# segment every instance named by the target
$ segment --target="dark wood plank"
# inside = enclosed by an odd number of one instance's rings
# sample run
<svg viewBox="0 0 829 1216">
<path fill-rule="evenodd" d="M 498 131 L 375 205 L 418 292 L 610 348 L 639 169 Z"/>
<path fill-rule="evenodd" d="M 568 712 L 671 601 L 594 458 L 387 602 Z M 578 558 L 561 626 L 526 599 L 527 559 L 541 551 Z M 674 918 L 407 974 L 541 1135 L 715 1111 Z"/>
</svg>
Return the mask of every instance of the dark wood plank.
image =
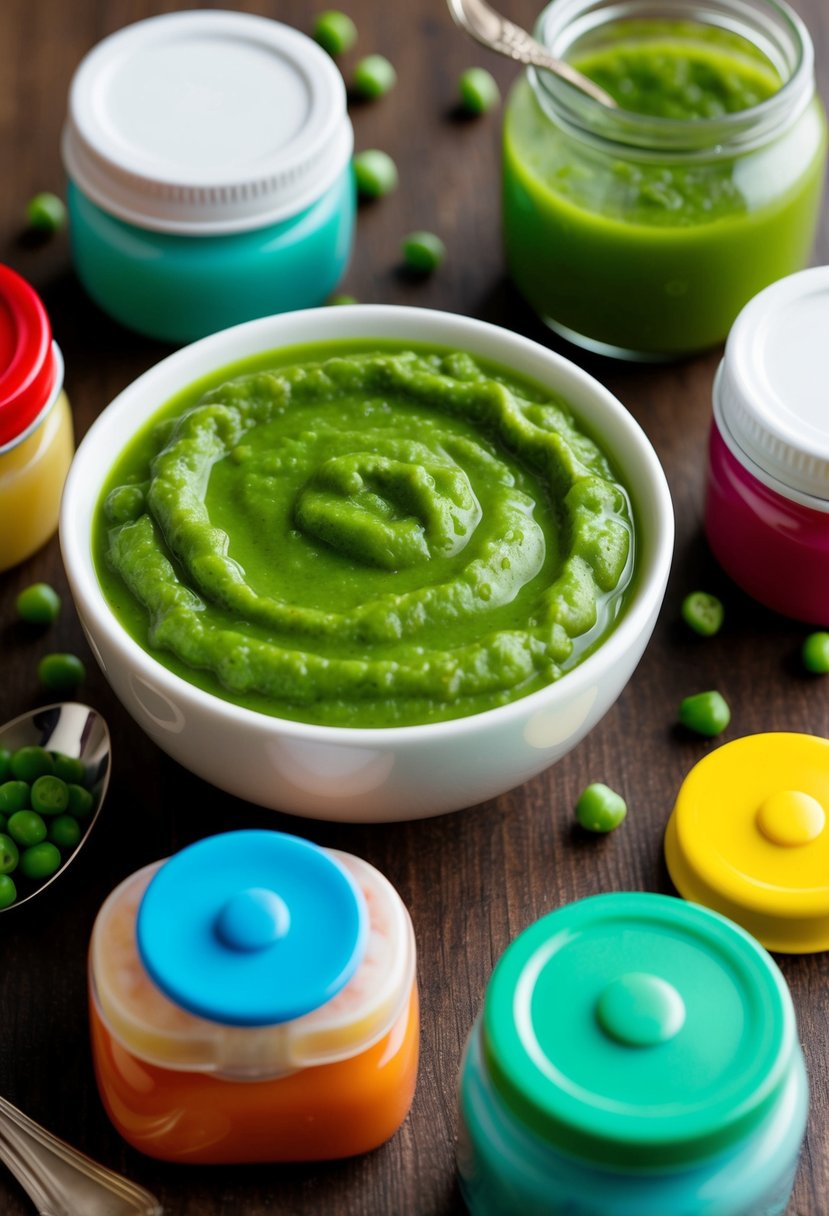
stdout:
<svg viewBox="0 0 829 1216">
<path fill-rule="evenodd" d="M 116 766 L 109 803 L 79 871 L 40 913 L 4 923 L 0 958 L 0 1091 L 67 1140 L 153 1189 L 176 1216 L 332 1213 L 341 1216 L 444 1216 L 461 1210 L 453 1167 L 454 1093 L 460 1053 L 495 959 L 519 930 L 554 905 L 604 889 L 670 889 L 661 854 L 662 831 L 683 775 L 711 745 L 681 737 L 672 726 L 678 701 L 690 691 L 717 685 L 735 708 L 727 738 L 774 728 L 829 734 L 829 684 L 800 675 L 796 655 L 803 630 L 752 605 L 718 571 L 701 536 L 701 503 L 711 384 L 719 351 L 664 368 L 631 368 L 584 355 L 549 337 L 505 280 L 499 238 L 498 115 L 470 123 L 454 116 L 456 78 L 463 67 L 485 61 L 505 89 L 516 73 L 457 34 L 440 0 L 348 0 L 361 32 L 359 51 L 381 50 L 398 66 L 399 86 L 387 100 L 353 108 L 358 147 L 386 147 L 401 167 L 401 187 L 393 197 L 362 209 L 355 258 L 342 287 L 364 300 L 406 303 L 482 316 L 561 350 L 607 383 L 645 426 L 668 472 L 677 514 L 676 558 L 664 610 L 645 658 L 617 705 L 572 755 L 528 785 L 488 804 L 430 822 L 374 827 L 325 825 L 274 815 L 220 794 L 173 764 L 132 726 L 92 661 L 70 604 L 56 540 L 0 583 L 0 722 L 40 702 L 35 664 L 45 649 L 71 649 L 90 658 L 85 696 L 111 721 Z M 387 873 L 411 908 L 418 936 L 424 1053 L 412 1117 L 390 1144 L 361 1160 L 306 1168 L 185 1169 L 157 1164 L 129 1150 L 108 1123 L 97 1098 L 86 1039 L 85 952 L 93 918 L 105 895 L 126 873 L 203 835 L 232 825 L 282 827 L 363 855 Z M 160 0 L 2 0 L 0 21 L 0 254 L 42 292 L 64 351 L 78 437 L 119 390 L 169 350 L 117 329 L 86 300 L 71 273 L 65 236 L 35 248 L 20 239 L 20 212 L 27 198 L 40 189 L 62 189 L 58 143 L 69 79 L 82 54 L 101 37 L 132 20 L 180 6 Z M 780 959 L 796 1002 L 812 1085 L 812 1116 L 791 1213 L 824 1216 L 829 1209 L 829 955 Z M 586 843 L 571 830 L 571 807 L 582 785 L 600 778 L 625 793 L 632 810 L 622 832 Z M 67 597 L 60 621 L 47 636 L 30 634 L 14 623 L 13 596 L 38 578 L 50 581 Z M 441 232 L 450 251 L 446 264 L 433 279 L 418 284 L 401 276 L 397 264 L 400 237 L 412 228 Z M 720 593 L 729 619 L 722 636 L 702 644 L 677 626 L 680 598 L 697 585 Z M 816 39 L 821 90 L 829 96 L 829 15 L 824 0 L 796 0 Z M 303 0 L 238 5 L 308 29 L 316 6 Z M 12 1180 L 0 1171 L 0 1212 L 22 1216 L 32 1209 Z M 530 0 L 511 0 L 510 15 L 530 24 L 536 7 Z M 829 261 L 829 232 L 824 221 L 815 261 Z"/>
</svg>

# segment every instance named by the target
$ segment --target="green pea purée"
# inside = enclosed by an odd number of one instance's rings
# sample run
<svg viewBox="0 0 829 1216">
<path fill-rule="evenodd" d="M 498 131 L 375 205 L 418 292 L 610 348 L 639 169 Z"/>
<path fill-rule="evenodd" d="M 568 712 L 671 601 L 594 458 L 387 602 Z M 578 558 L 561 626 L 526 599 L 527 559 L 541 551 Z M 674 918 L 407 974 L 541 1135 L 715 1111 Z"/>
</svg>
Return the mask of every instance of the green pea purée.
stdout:
<svg viewBox="0 0 829 1216">
<path fill-rule="evenodd" d="M 395 726 L 460 717 L 512 701 L 556 680 L 602 640 L 621 610 L 633 570 L 633 536 L 630 504 L 606 457 L 553 394 L 458 352 L 351 342 L 296 348 L 223 370 L 174 399 L 127 445 L 107 480 L 97 514 L 94 541 L 98 578 L 114 614 L 138 643 L 172 671 L 217 695 L 262 712 L 310 722 L 348 726 Z"/>
</svg>

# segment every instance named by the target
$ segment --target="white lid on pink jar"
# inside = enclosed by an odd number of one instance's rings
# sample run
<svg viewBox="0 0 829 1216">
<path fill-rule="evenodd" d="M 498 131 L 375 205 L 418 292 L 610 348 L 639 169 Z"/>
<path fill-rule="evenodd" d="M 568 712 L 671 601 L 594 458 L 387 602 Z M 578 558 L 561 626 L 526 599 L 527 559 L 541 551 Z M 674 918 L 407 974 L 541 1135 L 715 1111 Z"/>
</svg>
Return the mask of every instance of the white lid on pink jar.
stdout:
<svg viewBox="0 0 829 1216">
<path fill-rule="evenodd" d="M 829 267 L 818 267 L 784 278 L 762 291 L 745 306 L 731 329 L 714 387 L 714 416 L 723 438 L 735 458 L 762 483 L 790 500 L 829 513 Z"/>
</svg>

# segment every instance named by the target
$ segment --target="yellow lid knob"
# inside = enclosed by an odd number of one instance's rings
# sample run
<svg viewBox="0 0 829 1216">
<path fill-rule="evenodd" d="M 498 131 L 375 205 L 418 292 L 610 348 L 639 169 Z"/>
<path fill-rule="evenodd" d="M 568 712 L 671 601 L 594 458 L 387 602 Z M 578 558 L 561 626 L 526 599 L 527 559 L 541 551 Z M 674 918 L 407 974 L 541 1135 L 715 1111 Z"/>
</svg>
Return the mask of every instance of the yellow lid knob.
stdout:
<svg viewBox="0 0 829 1216">
<path fill-rule="evenodd" d="M 666 861 L 675 886 L 685 898 L 709 906 L 743 925 L 769 949 L 795 953 L 829 949 L 829 832 L 826 821 L 829 808 L 829 740 L 801 734 L 778 733 L 748 736 L 715 749 L 692 769 L 681 787 L 665 836 Z"/>
<path fill-rule="evenodd" d="M 825 812 L 820 802 L 809 794 L 793 790 L 781 790 L 770 795 L 760 806 L 757 813 L 757 823 L 764 836 L 774 844 L 786 847 L 794 847 L 812 843 L 823 833 L 826 822 Z"/>
</svg>

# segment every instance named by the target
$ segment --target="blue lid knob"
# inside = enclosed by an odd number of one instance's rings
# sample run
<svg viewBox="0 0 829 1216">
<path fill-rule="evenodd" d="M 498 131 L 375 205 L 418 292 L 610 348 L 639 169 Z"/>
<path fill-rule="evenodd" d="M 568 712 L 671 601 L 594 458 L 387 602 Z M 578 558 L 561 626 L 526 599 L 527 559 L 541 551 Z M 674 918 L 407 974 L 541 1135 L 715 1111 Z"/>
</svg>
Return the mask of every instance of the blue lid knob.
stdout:
<svg viewBox="0 0 829 1216">
<path fill-rule="evenodd" d="M 297 837 L 271 831 L 239 831 L 209 838 L 182 850 L 159 869 L 147 888 L 139 909 L 136 930 L 139 955 L 153 981 L 178 1005 L 208 1020 L 234 1025 L 267 1025 L 293 1020 L 329 1001 L 352 977 L 365 951 L 369 919 L 363 895 L 343 866 L 326 851 Z"/>
</svg>

